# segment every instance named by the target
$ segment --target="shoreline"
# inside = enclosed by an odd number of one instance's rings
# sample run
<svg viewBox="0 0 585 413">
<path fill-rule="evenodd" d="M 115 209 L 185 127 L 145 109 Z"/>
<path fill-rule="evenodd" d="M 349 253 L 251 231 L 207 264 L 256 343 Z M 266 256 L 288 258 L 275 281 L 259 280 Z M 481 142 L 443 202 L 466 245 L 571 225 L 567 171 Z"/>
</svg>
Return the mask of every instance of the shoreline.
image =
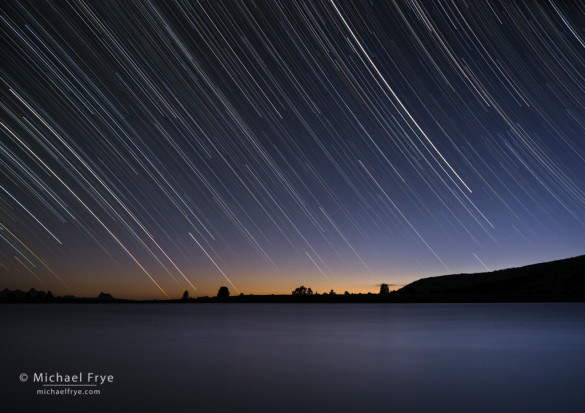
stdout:
<svg viewBox="0 0 585 413">
<path fill-rule="evenodd" d="M 238 296 L 224 298 L 208 297 L 202 297 L 186 299 L 146 300 L 116 299 L 106 300 L 79 298 L 62 298 L 58 297 L 51 299 L 0 299 L 0 304 L 122 304 L 244 304 L 391 304 L 458 303 L 534 303 L 585 302 L 585 297 L 575 296 L 483 296 L 479 297 L 463 296 L 410 296 L 394 294 L 387 296 L 382 296 L 375 294 L 356 294 L 348 296 L 323 296 L 301 297 L 282 295 L 260 295 Z"/>
</svg>

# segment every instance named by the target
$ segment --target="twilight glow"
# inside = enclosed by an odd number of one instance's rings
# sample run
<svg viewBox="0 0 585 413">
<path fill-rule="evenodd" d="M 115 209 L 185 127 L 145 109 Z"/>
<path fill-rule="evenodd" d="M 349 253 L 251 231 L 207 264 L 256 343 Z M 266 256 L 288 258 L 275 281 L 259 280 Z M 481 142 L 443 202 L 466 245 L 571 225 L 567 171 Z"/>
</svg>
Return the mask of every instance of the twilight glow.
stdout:
<svg viewBox="0 0 585 413">
<path fill-rule="evenodd" d="M 287 293 L 303 283 L 316 291 L 376 291 L 380 282 L 399 286 L 424 276 L 492 270 L 584 254 L 585 234 L 585 7 L 579 2 L 453 2 L 442 1 L 352 2 L 336 0 L 317 2 L 181 1 L 99 2 L 78 0 L 69 2 L 13 1 L 1 3 L 0 287 L 50 289 L 56 295 L 96 296 L 100 290 L 125 298 L 178 298 L 185 289 L 192 295 L 214 295 L 221 284 L 235 293 Z"/>
</svg>

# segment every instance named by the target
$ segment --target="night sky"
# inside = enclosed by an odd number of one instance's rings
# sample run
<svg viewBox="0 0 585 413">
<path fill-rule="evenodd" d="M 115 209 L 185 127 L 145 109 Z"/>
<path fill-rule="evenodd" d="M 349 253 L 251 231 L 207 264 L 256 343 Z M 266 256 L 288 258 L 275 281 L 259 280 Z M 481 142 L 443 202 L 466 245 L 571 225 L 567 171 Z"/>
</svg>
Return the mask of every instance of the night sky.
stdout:
<svg viewBox="0 0 585 413">
<path fill-rule="evenodd" d="M 185 289 L 193 296 L 214 295 L 222 284 L 234 294 L 288 293 L 302 284 L 318 291 L 377 292 L 381 282 L 397 287 L 426 276 L 493 270 L 579 255 L 585 252 L 585 7 L 582 2 L 345 1 L 190 2 L 161 0 L 154 2 L 59 1 L 1 2 L 0 287 L 52 290 L 55 295 L 95 296 L 101 291 L 128 298 L 178 298 Z"/>
</svg>

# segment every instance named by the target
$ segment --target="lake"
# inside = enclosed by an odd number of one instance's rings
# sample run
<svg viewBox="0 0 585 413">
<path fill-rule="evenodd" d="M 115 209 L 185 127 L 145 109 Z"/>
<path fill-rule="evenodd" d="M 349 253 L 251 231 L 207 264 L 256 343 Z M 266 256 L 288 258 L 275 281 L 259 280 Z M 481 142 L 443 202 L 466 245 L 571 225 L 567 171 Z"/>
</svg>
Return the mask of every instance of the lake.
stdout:
<svg viewBox="0 0 585 413">
<path fill-rule="evenodd" d="M 1 351 L 0 388 L 2 411 L 109 411 L 264 411 L 268 412 L 317 411 L 464 412 L 524 411 L 529 412 L 581 412 L 585 403 L 585 303 L 456 304 L 8 304 L 0 305 Z M 40 394 L 36 391 L 66 390 L 100 390 L 100 395 L 70 395 Z M 111 376 L 111 382 L 95 383 L 96 376 Z M 62 383 L 77 376 L 81 375 L 81 381 Z"/>
</svg>

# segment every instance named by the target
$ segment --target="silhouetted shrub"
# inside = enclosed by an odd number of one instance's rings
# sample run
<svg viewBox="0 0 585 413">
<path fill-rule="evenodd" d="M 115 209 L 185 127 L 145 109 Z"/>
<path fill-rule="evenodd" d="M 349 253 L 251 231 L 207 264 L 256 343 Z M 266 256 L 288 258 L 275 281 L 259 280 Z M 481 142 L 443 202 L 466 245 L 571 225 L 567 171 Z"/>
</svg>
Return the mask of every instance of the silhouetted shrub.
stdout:
<svg viewBox="0 0 585 413">
<path fill-rule="evenodd" d="M 292 295 L 307 295 L 307 288 L 303 286 L 301 286 L 297 288 L 292 292 Z"/>
<path fill-rule="evenodd" d="M 217 296 L 219 298 L 229 297 L 230 295 L 229 289 L 225 286 L 221 286 L 218 291 Z"/>
<path fill-rule="evenodd" d="M 380 290 L 379 294 L 382 295 L 388 295 L 390 293 L 389 289 L 389 285 L 384 283 L 380 285 Z"/>
</svg>

